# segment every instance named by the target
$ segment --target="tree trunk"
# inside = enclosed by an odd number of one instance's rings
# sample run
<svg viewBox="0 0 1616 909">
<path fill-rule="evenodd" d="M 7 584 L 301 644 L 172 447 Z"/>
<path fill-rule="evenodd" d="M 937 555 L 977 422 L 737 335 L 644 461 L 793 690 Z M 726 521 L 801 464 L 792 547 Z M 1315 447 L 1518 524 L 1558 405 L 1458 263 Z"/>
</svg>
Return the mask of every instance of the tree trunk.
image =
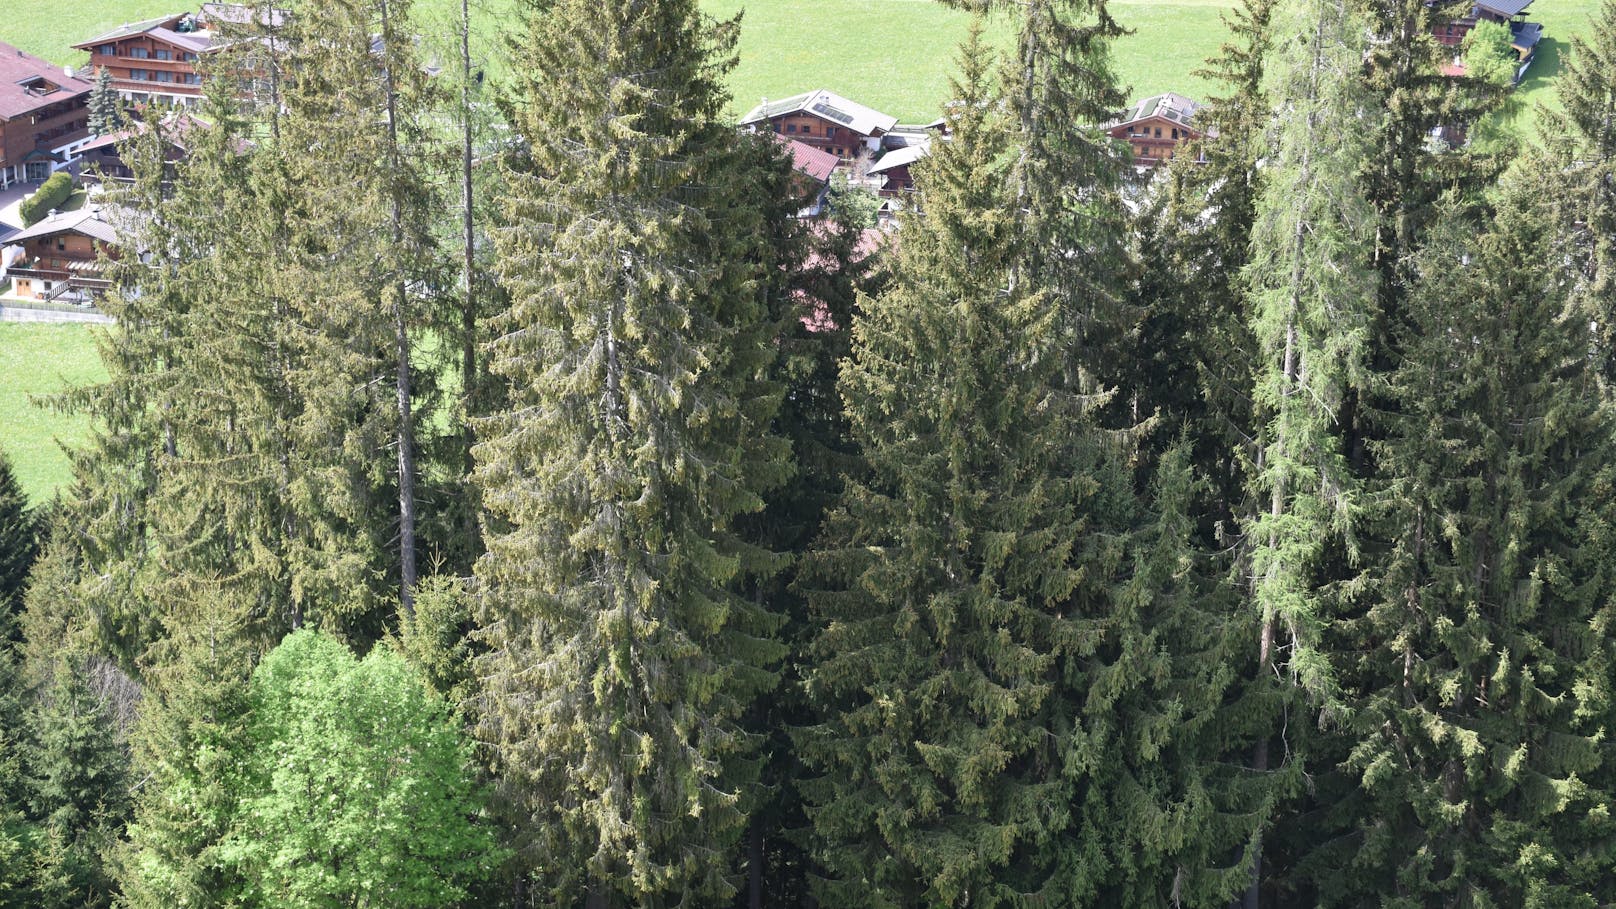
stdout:
<svg viewBox="0 0 1616 909">
<path fill-rule="evenodd" d="M 404 615 L 413 616 L 413 589 L 418 579 L 416 559 L 416 525 L 415 464 L 412 405 L 412 383 L 407 312 L 407 288 L 400 275 L 393 286 L 396 353 L 396 376 L 398 472 L 400 572 L 400 606 Z M 386 87 L 388 147 L 390 175 L 396 180 L 400 164 L 397 123 L 397 95 L 391 59 L 383 59 Z M 403 245 L 402 213 L 397 186 L 390 189 L 393 254 L 397 256 Z M 396 51 L 388 0 L 381 0 L 383 53 L 389 56 Z"/>
</svg>

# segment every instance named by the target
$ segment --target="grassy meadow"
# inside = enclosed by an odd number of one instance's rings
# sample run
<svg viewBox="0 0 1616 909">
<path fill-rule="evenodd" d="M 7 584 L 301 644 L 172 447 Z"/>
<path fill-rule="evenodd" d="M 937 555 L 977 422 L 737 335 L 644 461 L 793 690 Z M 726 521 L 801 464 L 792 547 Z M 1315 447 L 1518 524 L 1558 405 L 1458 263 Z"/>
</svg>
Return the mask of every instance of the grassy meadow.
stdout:
<svg viewBox="0 0 1616 909">
<path fill-rule="evenodd" d="M 48 499 L 54 490 L 68 478 L 69 464 L 61 445 L 81 445 L 88 436 L 88 423 L 81 417 L 61 415 L 33 405 L 31 397 L 56 392 L 67 386 L 96 381 L 106 376 L 93 342 L 98 328 L 83 323 L 0 323 L 0 447 L 11 459 L 24 490 L 35 503 Z"/>
<path fill-rule="evenodd" d="M 718 18 L 744 13 L 738 65 L 730 80 L 737 114 L 766 97 L 775 99 L 822 86 L 908 121 L 930 120 L 948 97 L 955 50 L 967 31 L 969 15 L 923 0 L 701 0 L 707 11 Z M 70 444 L 84 436 L 83 424 L 28 407 L 26 396 L 56 389 L 62 381 L 92 380 L 99 372 L 90 327 L 0 325 L 0 443 L 17 463 L 30 494 L 42 498 L 65 479 L 67 461 L 52 439 Z M 1115 72 L 1134 98 L 1169 90 L 1202 98 L 1213 88 L 1193 74 L 1226 38 L 1221 16 L 1233 0 L 1111 0 L 1112 13 L 1131 33 L 1114 47 Z M 9 0 L 0 39 L 59 64 L 82 65 L 86 55 L 69 47 L 123 23 L 198 7 L 194 0 Z M 1523 128 L 1533 122 L 1537 103 L 1553 104 L 1553 82 L 1571 35 L 1584 28 L 1598 0 L 1537 0 L 1530 13 L 1545 26 L 1546 38 L 1521 90 Z M 459 0 L 416 0 L 415 8 L 429 45 L 447 56 Z M 472 0 L 482 53 L 494 57 L 490 50 L 510 27 L 514 0 Z M 1005 22 L 989 24 L 989 39 L 1001 45 L 1009 39 Z"/>
</svg>

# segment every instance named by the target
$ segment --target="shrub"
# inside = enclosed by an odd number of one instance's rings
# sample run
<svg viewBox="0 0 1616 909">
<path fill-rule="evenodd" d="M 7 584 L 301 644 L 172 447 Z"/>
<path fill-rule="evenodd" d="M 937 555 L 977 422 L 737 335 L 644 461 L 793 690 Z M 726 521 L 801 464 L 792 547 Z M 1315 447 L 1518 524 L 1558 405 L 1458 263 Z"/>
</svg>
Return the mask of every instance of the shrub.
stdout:
<svg viewBox="0 0 1616 909">
<path fill-rule="evenodd" d="M 73 192 L 74 187 L 71 175 L 65 172 L 58 172 L 51 175 L 36 192 L 20 203 L 18 211 L 25 226 L 30 226 L 38 222 L 51 210 L 62 204 Z"/>
</svg>

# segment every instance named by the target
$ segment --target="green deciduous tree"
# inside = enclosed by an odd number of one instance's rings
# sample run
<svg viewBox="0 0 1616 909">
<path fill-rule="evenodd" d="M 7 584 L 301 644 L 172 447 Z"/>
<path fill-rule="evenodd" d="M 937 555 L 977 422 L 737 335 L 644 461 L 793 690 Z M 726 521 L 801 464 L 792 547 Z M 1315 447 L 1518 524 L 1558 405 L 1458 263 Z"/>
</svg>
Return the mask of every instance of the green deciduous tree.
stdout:
<svg viewBox="0 0 1616 909">
<path fill-rule="evenodd" d="M 361 905 L 432 907 L 454 904 L 499 861 L 488 827 L 477 822 L 482 803 L 470 771 L 470 752 L 448 707 L 395 652 L 380 646 L 362 661 L 329 635 L 305 630 L 291 635 L 266 656 L 253 675 L 251 687 L 251 753 L 239 769 L 243 777 L 241 804 L 223 852 L 246 880 L 245 905 L 309 908 Z"/>
<path fill-rule="evenodd" d="M 562 0 L 529 5 L 515 43 L 513 123 L 532 157 L 506 173 L 508 221 L 495 236 L 511 309 L 493 322 L 492 368 L 509 386 L 510 406 L 481 423 L 478 456 L 489 551 L 478 565 L 486 656 L 484 733 L 492 744 L 523 868 L 539 904 L 658 905 L 721 900 L 736 887 L 732 848 L 745 823 L 744 798 L 756 777 L 755 737 L 739 725 L 747 706 L 773 683 L 776 618 L 740 584 L 777 568 L 779 560 L 735 532 L 736 518 L 762 509 L 762 493 L 785 478 L 787 450 L 769 429 L 780 395 L 773 378 L 779 312 L 769 294 L 779 267 L 757 167 L 785 168 L 777 152 L 762 156 L 723 119 L 722 79 L 732 62 L 737 23 L 706 20 L 691 0 L 639 2 Z"/>
</svg>

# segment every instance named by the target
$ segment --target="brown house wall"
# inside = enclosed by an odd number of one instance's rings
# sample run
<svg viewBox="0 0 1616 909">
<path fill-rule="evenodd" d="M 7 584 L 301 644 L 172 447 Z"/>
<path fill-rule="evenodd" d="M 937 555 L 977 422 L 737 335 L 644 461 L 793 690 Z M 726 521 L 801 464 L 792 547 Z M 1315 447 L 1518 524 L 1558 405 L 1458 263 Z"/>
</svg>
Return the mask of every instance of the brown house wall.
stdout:
<svg viewBox="0 0 1616 909">
<path fill-rule="evenodd" d="M 866 137 L 850 128 L 811 114 L 794 114 L 775 118 L 770 121 L 775 132 L 787 138 L 794 139 L 808 145 L 837 154 L 844 159 L 850 159 L 856 156 Z"/>
<path fill-rule="evenodd" d="M 1199 131 L 1162 117 L 1152 117 L 1132 124 L 1122 125 L 1109 129 L 1109 135 L 1130 144 L 1136 163 L 1151 164 L 1166 160 L 1176 155 L 1178 146 L 1202 135 Z"/>
<path fill-rule="evenodd" d="M 24 157 L 37 149 L 46 150 L 68 144 L 87 134 L 88 116 L 86 94 L 55 103 L 44 109 L 9 120 L 0 122 L 0 166 L 20 165 Z"/>
<path fill-rule="evenodd" d="M 195 63 L 181 58 L 185 53 L 194 53 L 148 36 L 135 36 L 110 43 L 116 52 L 111 55 L 103 54 L 101 45 L 90 48 L 90 62 L 95 67 L 108 69 L 111 73 L 115 89 L 121 91 L 192 95 L 202 95 L 203 85 L 186 83 L 186 78 L 197 75 Z M 133 80 L 132 71 L 137 69 L 145 70 L 148 74 L 146 80 Z M 155 58 L 158 50 L 168 51 L 175 59 L 164 61 Z M 155 76 L 160 72 L 172 74 L 170 82 L 160 82 Z M 145 59 L 132 56 L 136 48 L 144 50 L 148 55 Z"/>
</svg>

